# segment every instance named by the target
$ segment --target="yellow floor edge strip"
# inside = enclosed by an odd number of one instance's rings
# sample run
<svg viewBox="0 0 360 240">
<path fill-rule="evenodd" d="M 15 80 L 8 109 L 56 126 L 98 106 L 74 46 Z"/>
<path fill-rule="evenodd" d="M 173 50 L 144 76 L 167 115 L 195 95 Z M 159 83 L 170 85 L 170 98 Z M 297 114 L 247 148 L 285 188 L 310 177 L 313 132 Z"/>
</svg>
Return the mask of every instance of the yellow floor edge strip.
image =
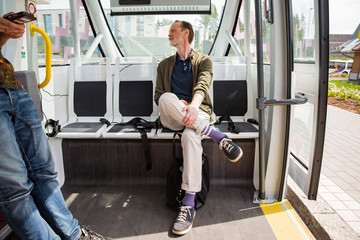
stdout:
<svg viewBox="0 0 360 240">
<path fill-rule="evenodd" d="M 309 239 L 315 239 L 315 238 L 304 222 L 302 220 L 295 210 L 293 209 L 291 205 L 287 200 L 282 201 L 285 203 L 288 209 L 299 225 L 302 229 L 305 234 L 306 234 L 308 240 Z"/>
<path fill-rule="evenodd" d="M 283 202 L 277 202 L 270 204 L 260 204 L 261 207 L 277 239 L 282 240 L 282 239 L 286 240 L 290 239 L 294 240 L 299 239 L 315 239 L 311 233 L 295 211 L 287 200 L 283 200 Z"/>
</svg>

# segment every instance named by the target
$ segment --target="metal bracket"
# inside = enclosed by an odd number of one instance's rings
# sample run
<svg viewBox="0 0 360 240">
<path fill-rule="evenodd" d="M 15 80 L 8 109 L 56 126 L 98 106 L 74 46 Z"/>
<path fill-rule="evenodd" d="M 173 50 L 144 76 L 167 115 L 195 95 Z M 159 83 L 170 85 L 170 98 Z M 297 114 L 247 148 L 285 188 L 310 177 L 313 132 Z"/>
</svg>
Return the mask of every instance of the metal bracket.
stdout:
<svg viewBox="0 0 360 240">
<path fill-rule="evenodd" d="M 266 197 L 264 199 L 260 199 L 259 195 L 259 191 L 257 189 L 254 193 L 253 199 L 253 203 L 261 204 L 266 203 L 272 203 L 277 202 L 277 199 L 274 199 Z"/>
<path fill-rule="evenodd" d="M 265 106 L 266 101 L 266 97 L 262 97 L 264 98 L 257 98 L 256 101 L 256 108 L 259 109 L 265 109 L 266 105 Z"/>
</svg>

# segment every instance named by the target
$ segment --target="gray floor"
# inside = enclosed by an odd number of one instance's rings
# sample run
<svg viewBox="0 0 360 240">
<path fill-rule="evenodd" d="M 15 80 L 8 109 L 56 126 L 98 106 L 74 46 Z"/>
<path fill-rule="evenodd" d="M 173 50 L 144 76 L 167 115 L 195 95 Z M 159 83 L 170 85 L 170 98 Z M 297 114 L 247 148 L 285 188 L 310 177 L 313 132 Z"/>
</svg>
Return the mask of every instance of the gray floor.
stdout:
<svg viewBox="0 0 360 240">
<path fill-rule="evenodd" d="M 79 188 L 63 186 L 64 196 L 74 217 L 78 219 L 81 225 L 87 225 L 92 229 L 103 235 L 116 239 L 169 239 L 178 237 L 171 233 L 172 224 L 177 214 L 177 210 L 167 207 L 165 203 L 165 186 L 137 186 L 97 187 Z M 212 186 L 205 206 L 198 210 L 194 223 L 192 231 L 180 238 L 182 239 L 232 239 L 276 239 L 259 205 L 251 202 L 253 190 L 248 187 L 244 187 L 224 185 Z"/>
</svg>

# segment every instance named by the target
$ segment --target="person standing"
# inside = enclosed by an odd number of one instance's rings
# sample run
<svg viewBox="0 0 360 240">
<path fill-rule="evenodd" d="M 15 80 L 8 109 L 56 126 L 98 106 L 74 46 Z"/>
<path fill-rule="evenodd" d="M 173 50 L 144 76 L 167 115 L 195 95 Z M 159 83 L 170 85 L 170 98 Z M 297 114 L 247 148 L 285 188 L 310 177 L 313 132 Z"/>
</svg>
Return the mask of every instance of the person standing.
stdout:
<svg viewBox="0 0 360 240">
<path fill-rule="evenodd" d="M 32 101 L 17 78 L 12 65 L 1 53 L 2 46 L 10 39 L 18 39 L 25 33 L 25 24 L 16 24 L 0 17 L 0 183 L 0 213 L 17 236 L 24 240 L 41 239 L 107 239 L 85 227 L 80 227 L 68 209 L 66 205 L 58 183 L 56 179 L 55 165 L 46 136 L 36 110 Z"/>
<path fill-rule="evenodd" d="M 225 135 L 210 126 L 212 111 L 212 104 L 209 95 L 209 91 L 212 79 L 212 62 L 209 56 L 198 53 L 191 49 L 190 45 L 194 37 L 194 32 L 192 26 L 189 22 L 176 20 L 171 26 L 168 34 L 170 45 L 177 49 L 176 54 L 167 58 L 160 62 L 157 71 L 156 85 L 154 99 L 155 103 L 159 106 L 160 120 L 163 126 L 176 131 L 184 129 L 181 139 L 181 144 L 183 153 L 184 163 L 181 189 L 185 190 L 185 195 L 177 217 L 174 223 L 172 230 L 174 234 L 181 235 L 185 234 L 191 230 L 195 214 L 195 193 L 201 191 L 202 169 L 202 150 L 201 140 L 204 135 L 212 138 L 230 161 L 237 162 L 241 157 L 243 153 L 241 149 Z"/>
</svg>

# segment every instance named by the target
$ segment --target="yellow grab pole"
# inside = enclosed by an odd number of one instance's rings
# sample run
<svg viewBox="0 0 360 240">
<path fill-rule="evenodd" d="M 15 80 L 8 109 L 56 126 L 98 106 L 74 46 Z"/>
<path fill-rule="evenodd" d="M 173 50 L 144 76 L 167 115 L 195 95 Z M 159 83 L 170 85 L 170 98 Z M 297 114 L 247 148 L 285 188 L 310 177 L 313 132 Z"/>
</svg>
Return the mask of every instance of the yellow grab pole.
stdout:
<svg viewBox="0 0 360 240">
<path fill-rule="evenodd" d="M 37 32 L 41 34 L 45 41 L 46 47 L 45 55 L 46 59 L 46 74 L 45 79 L 42 83 L 38 84 L 38 88 L 43 88 L 49 83 L 51 76 L 51 42 L 49 37 L 46 33 L 45 31 L 38 27 L 36 27 L 31 21 L 30 26 L 30 32 L 31 36 L 34 36 L 34 33 Z"/>
</svg>

